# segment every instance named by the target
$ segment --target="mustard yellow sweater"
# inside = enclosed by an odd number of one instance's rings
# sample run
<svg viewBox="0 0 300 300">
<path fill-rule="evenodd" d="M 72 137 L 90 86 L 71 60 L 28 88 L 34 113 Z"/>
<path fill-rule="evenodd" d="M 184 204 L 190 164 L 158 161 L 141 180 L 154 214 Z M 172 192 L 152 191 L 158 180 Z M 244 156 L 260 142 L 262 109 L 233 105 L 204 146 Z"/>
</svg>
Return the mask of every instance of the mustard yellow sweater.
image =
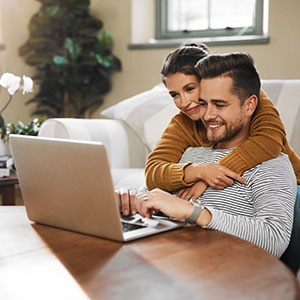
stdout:
<svg viewBox="0 0 300 300">
<path fill-rule="evenodd" d="M 183 113 L 179 113 L 173 117 L 158 143 L 153 151 L 148 157 L 145 170 L 146 184 L 149 189 L 158 188 L 168 191 L 174 191 L 190 185 L 183 182 L 184 172 L 184 168 L 190 163 L 184 164 L 177 164 L 187 147 L 210 146 L 211 144 L 207 141 L 205 129 L 200 122 L 193 121 Z M 286 153 L 289 157 L 294 169 L 297 179 L 297 183 L 300 184 L 300 159 L 291 148 L 288 144 L 284 127 L 279 116 L 278 112 L 265 93 L 261 91 L 257 109 L 252 119 L 250 127 L 250 135 L 246 142 L 245 142 L 219 161 L 223 165 L 232 170 L 240 174 L 262 162 L 278 156 L 282 152 Z"/>
</svg>

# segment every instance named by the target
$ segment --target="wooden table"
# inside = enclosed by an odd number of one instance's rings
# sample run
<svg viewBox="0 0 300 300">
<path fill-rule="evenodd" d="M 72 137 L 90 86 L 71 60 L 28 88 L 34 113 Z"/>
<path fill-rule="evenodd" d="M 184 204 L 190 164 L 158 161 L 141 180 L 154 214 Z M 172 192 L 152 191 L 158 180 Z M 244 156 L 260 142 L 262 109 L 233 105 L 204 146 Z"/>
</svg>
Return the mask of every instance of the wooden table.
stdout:
<svg viewBox="0 0 300 300">
<path fill-rule="evenodd" d="M 8 177 L 0 177 L 0 191 L 2 198 L 2 205 L 15 205 L 15 185 L 19 183 L 18 180 L 17 176 L 15 172 L 11 172 L 11 175 Z"/>
<path fill-rule="evenodd" d="M 298 290 L 296 278 L 284 264 L 261 249 L 241 239 L 218 232 L 194 227 L 179 229 L 125 244 L 31 223 L 27 219 L 24 206 L 1 206 L 0 212 L 0 299 L 8 300 L 29 299 L 102 299 L 181 299 L 256 299 L 276 299 L 285 300 L 297 298 Z"/>
</svg>

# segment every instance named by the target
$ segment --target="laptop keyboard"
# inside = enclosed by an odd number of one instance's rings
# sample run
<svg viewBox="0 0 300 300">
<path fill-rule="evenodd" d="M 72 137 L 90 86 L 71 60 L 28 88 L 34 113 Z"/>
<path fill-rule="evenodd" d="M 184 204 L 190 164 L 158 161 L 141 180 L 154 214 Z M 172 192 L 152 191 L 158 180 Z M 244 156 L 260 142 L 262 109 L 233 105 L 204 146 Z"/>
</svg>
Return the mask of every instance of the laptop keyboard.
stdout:
<svg viewBox="0 0 300 300">
<path fill-rule="evenodd" d="M 120 222 L 122 223 L 123 231 L 124 232 L 132 231 L 135 230 L 143 228 L 145 228 L 147 227 L 143 225 L 128 223 L 124 222 Z"/>
</svg>

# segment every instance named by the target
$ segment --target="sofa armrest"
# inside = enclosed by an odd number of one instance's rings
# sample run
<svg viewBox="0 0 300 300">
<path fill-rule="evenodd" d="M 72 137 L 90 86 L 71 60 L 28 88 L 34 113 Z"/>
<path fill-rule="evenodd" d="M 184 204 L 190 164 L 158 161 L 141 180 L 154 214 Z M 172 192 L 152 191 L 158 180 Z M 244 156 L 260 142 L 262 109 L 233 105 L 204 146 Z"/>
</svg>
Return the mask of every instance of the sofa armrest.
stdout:
<svg viewBox="0 0 300 300">
<path fill-rule="evenodd" d="M 64 118 L 57 118 L 55 119 L 47 119 L 42 125 L 39 132 L 39 136 L 91 141 L 102 142 L 106 149 L 111 168 L 144 168 L 146 159 L 149 152 L 149 150 L 142 141 L 130 127 L 123 121 L 110 119 L 86 119 Z"/>
</svg>

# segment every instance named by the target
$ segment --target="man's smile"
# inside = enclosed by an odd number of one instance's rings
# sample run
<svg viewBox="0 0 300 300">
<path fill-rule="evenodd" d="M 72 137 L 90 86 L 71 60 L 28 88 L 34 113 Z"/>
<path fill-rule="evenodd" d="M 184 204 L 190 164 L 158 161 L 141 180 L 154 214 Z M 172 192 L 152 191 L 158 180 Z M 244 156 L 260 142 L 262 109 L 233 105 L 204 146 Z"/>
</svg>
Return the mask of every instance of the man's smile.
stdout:
<svg viewBox="0 0 300 300">
<path fill-rule="evenodd" d="M 219 129 L 220 127 L 224 125 L 225 124 L 217 124 L 213 123 L 209 124 L 206 123 L 207 130 L 208 129 L 212 130 L 210 131 L 215 131 Z"/>
</svg>

